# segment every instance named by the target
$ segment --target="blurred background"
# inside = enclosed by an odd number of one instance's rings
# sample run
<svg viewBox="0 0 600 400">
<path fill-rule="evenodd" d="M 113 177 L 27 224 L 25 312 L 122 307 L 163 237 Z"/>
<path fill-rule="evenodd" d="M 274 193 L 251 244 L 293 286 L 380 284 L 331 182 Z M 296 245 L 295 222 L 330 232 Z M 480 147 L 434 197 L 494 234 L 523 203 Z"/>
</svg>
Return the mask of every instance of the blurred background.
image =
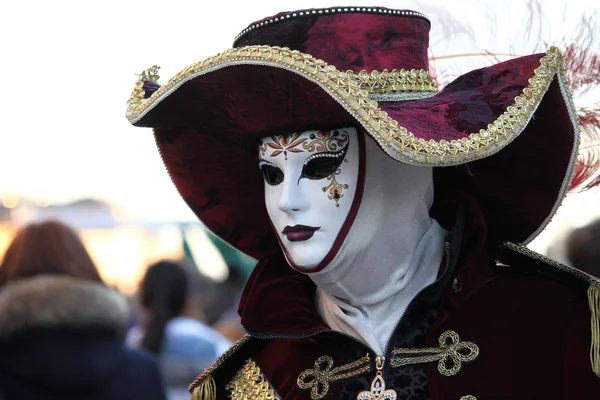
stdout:
<svg viewBox="0 0 600 400">
<path fill-rule="evenodd" d="M 130 126 L 125 117 L 125 105 L 139 72 L 153 65 L 160 65 L 161 84 L 186 66 L 230 47 L 235 35 L 252 22 L 284 10 L 340 5 L 336 2 L 305 0 L 234 2 L 108 0 L 100 2 L 24 0 L 0 4 L 0 75 L 2 79 L 0 141 L 0 255 L 21 225 L 55 218 L 77 229 L 106 282 L 132 295 L 149 264 L 161 259 L 188 260 L 213 282 L 224 282 L 233 269 L 242 283 L 252 268 L 253 261 L 229 248 L 204 230 L 173 187 L 155 147 L 151 131 Z M 499 1 L 345 1 L 345 5 L 371 5 L 414 9 L 426 13 L 432 21 L 431 42 L 432 71 L 441 87 L 463 72 L 514 56 L 543 51 L 552 44 L 564 49 L 573 44 L 599 54 L 598 2 L 581 0 Z M 600 217 L 600 193 L 597 189 L 569 195 L 550 225 L 530 246 L 568 263 L 564 247 L 568 233 Z M 580 87 L 575 98 L 577 106 L 593 109 L 599 107 L 598 79 Z M 594 143 L 585 142 L 589 158 L 598 154 Z"/>
</svg>

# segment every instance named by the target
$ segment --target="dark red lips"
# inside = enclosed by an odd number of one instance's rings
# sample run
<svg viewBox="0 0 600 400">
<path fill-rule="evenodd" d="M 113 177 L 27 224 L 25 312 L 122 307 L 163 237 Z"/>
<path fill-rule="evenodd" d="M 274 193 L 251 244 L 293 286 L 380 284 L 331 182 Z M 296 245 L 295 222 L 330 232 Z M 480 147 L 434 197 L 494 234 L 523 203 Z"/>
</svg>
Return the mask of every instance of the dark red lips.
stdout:
<svg viewBox="0 0 600 400">
<path fill-rule="evenodd" d="M 292 227 L 287 225 L 282 232 L 287 238 L 290 242 L 294 242 L 305 241 L 309 239 L 313 236 L 315 231 L 321 228 L 319 227 L 314 227 L 302 225 L 296 225 Z"/>
</svg>

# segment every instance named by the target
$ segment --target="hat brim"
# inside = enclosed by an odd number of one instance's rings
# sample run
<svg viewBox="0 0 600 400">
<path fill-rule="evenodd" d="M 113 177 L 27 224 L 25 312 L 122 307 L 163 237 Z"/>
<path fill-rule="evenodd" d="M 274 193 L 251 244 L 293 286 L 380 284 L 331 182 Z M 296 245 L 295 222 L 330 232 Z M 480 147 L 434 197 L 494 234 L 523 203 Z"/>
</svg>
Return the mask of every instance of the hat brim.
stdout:
<svg viewBox="0 0 600 400">
<path fill-rule="evenodd" d="M 526 242 L 543 227 L 567 191 L 573 170 L 578 142 L 578 127 L 564 71 L 564 61 L 558 49 L 551 49 L 546 53 L 517 58 L 465 74 L 434 96 L 412 101 L 381 103 L 374 102 L 351 76 L 307 55 L 281 48 L 262 46 L 233 49 L 187 68 L 145 100 L 134 96 L 129 104 L 128 117 L 135 125 L 153 127 L 164 162 L 181 195 L 209 229 L 236 248 L 258 259 L 278 248 L 264 207 L 262 178 L 257 167 L 256 138 L 270 134 L 353 125 L 361 127 L 390 157 L 405 163 L 438 167 L 469 163 L 468 168 L 445 168 L 436 174 L 439 187 L 449 184 L 465 189 L 480 199 L 488 220 L 501 240 Z M 500 154 L 490 158 L 526 131 L 528 135 Z"/>
</svg>

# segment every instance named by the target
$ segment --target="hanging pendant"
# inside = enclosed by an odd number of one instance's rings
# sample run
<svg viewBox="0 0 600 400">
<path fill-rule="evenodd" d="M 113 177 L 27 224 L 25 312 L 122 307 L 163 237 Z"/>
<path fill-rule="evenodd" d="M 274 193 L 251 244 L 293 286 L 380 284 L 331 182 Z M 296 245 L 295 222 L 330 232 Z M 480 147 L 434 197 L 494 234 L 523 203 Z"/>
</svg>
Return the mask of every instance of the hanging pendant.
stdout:
<svg viewBox="0 0 600 400">
<path fill-rule="evenodd" d="M 397 393 L 392 389 L 386 390 L 385 383 L 382 372 L 385 360 L 384 356 L 378 356 L 376 359 L 376 368 L 377 370 L 376 375 L 371 384 L 371 391 L 363 391 L 358 394 L 357 400 L 397 400 Z"/>
</svg>

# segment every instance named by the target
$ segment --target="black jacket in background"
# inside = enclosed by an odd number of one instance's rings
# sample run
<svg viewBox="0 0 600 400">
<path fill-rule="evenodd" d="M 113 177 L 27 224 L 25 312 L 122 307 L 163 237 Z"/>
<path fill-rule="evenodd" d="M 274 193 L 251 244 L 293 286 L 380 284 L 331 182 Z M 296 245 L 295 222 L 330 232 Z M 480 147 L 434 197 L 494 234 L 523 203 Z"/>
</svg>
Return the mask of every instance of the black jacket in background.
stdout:
<svg viewBox="0 0 600 400">
<path fill-rule="evenodd" d="M 100 284 L 68 278 L 48 275 L 23 280 L 9 284 L 0 290 L 0 389 L 2 400 L 110 400 L 140 399 L 147 400 L 164 400 L 165 396 L 156 362 L 152 355 L 125 347 L 122 341 L 128 315 L 126 301 L 116 292 Z"/>
</svg>

